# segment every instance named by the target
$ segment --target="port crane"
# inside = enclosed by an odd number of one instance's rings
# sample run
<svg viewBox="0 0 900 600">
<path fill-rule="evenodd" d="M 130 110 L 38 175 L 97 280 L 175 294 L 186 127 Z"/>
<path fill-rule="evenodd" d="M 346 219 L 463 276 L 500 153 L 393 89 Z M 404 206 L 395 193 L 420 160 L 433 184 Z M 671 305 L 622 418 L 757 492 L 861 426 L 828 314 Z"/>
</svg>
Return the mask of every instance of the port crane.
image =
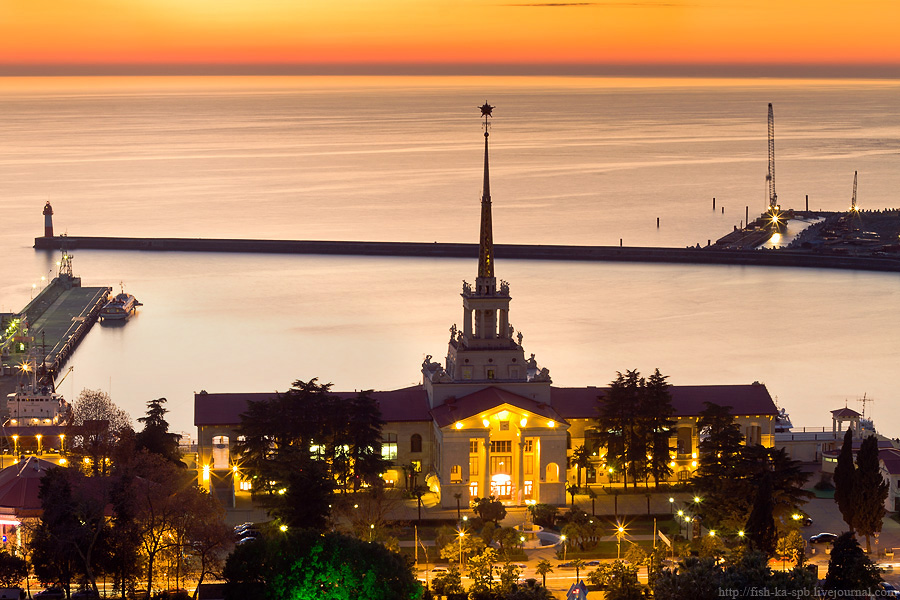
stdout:
<svg viewBox="0 0 900 600">
<path fill-rule="evenodd" d="M 854 171 L 853 189 L 852 194 L 851 205 L 850 210 L 857 213 L 859 212 L 859 208 L 857 204 L 857 171 Z"/>
<path fill-rule="evenodd" d="M 766 176 L 768 203 L 767 210 L 765 216 L 769 223 L 770 228 L 775 231 L 782 231 L 785 229 L 787 220 L 780 210 L 775 189 L 775 152 L 774 119 L 773 105 L 769 102 L 768 107 L 768 171 Z"/>
</svg>

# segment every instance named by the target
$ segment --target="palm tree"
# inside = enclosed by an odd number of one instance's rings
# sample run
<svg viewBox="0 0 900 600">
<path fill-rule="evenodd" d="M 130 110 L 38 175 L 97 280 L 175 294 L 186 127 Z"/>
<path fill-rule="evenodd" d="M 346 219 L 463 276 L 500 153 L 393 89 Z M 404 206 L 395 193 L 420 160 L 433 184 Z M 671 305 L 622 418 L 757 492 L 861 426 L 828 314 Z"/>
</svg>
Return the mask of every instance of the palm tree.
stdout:
<svg viewBox="0 0 900 600">
<path fill-rule="evenodd" d="M 590 454 L 588 450 L 584 445 L 580 445 L 573 450 L 573 453 L 570 459 L 571 465 L 576 467 L 576 473 L 577 487 L 581 488 L 581 471 L 589 466 L 590 462 Z"/>
<path fill-rule="evenodd" d="M 542 586 L 546 588 L 546 574 L 554 572 L 551 563 L 547 560 L 543 558 L 538 564 L 536 568 L 536 573 L 542 576 Z"/>
<path fill-rule="evenodd" d="M 573 560 L 572 563 L 576 570 L 576 584 L 580 579 L 580 570 L 586 566 L 586 564 L 584 560 L 580 558 Z"/>
</svg>

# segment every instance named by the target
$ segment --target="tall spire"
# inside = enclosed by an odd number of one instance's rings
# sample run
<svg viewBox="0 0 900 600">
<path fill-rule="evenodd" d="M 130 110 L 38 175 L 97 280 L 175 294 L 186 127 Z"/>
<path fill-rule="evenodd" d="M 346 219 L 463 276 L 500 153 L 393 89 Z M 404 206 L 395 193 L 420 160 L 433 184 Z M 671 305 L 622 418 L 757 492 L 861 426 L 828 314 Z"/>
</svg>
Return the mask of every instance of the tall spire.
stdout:
<svg viewBox="0 0 900 600">
<path fill-rule="evenodd" d="M 484 118 L 483 126 L 485 130 L 484 134 L 485 138 L 483 191 L 481 206 L 481 222 L 479 255 L 478 278 L 494 278 L 494 259 L 492 233 L 491 202 L 490 191 L 488 149 L 489 127 L 488 118 L 492 116 L 493 107 L 486 102 L 483 106 L 479 107 Z M 485 282 L 493 291 L 494 284 Z M 479 289 L 483 286 L 479 285 Z"/>
</svg>

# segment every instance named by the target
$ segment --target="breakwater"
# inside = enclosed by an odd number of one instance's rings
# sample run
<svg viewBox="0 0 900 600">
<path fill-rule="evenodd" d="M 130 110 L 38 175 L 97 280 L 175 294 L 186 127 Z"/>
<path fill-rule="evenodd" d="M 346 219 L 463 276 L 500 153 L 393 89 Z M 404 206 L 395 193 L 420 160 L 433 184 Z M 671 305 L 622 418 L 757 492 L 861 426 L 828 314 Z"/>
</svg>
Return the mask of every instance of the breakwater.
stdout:
<svg viewBox="0 0 900 600">
<path fill-rule="evenodd" d="M 764 266 L 843 269 L 900 272 L 900 256 L 853 256 L 817 253 L 800 250 L 730 250 L 713 248 L 675 248 L 598 246 L 495 244 L 495 256 L 500 259 L 580 261 L 603 261 Z M 478 258 L 478 245 L 467 243 L 442 243 L 240 239 L 93 237 L 56 236 L 35 238 L 34 247 L 38 249 L 85 249 L 127 251 L 216 252 L 293 254 Z"/>
</svg>

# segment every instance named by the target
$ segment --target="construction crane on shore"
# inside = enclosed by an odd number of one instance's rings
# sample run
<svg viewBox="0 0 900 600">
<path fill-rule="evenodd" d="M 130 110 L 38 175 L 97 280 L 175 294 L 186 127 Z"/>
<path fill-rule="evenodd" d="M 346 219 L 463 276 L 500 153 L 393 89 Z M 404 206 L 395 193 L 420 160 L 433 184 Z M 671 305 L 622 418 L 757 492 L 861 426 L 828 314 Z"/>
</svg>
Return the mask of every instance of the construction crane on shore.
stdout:
<svg viewBox="0 0 900 600">
<path fill-rule="evenodd" d="M 778 204 L 775 188 L 775 149 L 774 126 L 774 115 L 772 103 L 768 103 L 768 171 L 766 176 L 768 200 L 768 205 L 765 216 L 769 223 L 769 228 L 777 232 L 782 232 L 786 227 L 786 218 L 782 213 Z"/>
<path fill-rule="evenodd" d="M 854 177 L 851 204 L 850 210 L 857 213 L 859 212 L 859 208 L 857 204 L 857 171 L 854 171 Z"/>
</svg>

